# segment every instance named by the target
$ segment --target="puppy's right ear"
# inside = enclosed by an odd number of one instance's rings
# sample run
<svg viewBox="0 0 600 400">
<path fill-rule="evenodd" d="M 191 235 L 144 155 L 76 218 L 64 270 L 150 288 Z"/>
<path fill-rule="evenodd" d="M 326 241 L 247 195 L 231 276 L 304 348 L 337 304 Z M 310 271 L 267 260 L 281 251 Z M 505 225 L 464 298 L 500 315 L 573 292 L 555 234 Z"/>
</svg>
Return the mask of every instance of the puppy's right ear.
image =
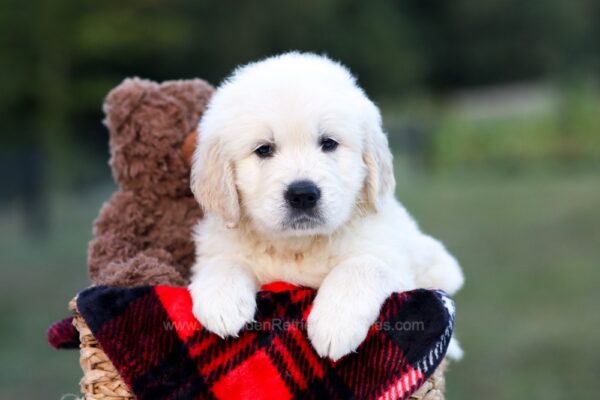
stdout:
<svg viewBox="0 0 600 400">
<path fill-rule="evenodd" d="M 366 136 L 364 146 L 363 160 L 367 168 L 368 173 L 365 182 L 365 188 L 367 204 L 375 210 L 379 209 L 382 198 L 390 193 L 393 193 L 395 188 L 395 182 L 393 166 L 393 157 L 389 148 L 387 136 L 383 131 L 381 125 L 381 118 L 378 110 L 373 105 L 373 116 L 366 125 Z"/>
<path fill-rule="evenodd" d="M 240 217 L 240 206 L 235 181 L 235 172 L 233 162 L 225 155 L 221 139 L 217 136 L 210 137 L 205 140 L 199 134 L 199 142 L 193 157 L 191 176 L 191 189 L 196 199 L 205 211 L 217 214 L 222 217 L 229 228 L 233 228 L 238 225 Z"/>
</svg>

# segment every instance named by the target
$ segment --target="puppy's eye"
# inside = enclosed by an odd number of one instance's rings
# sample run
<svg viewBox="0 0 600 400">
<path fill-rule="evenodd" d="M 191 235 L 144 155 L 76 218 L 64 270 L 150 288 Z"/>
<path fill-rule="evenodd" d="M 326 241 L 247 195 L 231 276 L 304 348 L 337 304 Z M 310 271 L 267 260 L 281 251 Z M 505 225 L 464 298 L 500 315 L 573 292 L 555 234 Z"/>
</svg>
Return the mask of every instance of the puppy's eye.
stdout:
<svg viewBox="0 0 600 400">
<path fill-rule="evenodd" d="M 254 151 L 256 155 L 257 155 L 261 158 L 265 158 L 270 157 L 273 155 L 274 150 L 274 146 L 270 144 L 264 144 L 259 147 Z"/>
<path fill-rule="evenodd" d="M 338 142 L 330 138 L 322 138 L 321 141 L 321 147 L 324 152 L 331 152 L 335 150 L 338 146 Z"/>
</svg>

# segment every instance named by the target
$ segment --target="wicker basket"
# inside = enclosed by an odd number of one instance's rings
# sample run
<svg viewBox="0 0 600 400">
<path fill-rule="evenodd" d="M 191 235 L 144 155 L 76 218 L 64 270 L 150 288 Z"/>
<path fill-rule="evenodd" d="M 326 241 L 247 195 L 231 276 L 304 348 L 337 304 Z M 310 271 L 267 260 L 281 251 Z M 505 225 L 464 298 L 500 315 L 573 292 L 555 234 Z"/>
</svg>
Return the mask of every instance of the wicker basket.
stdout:
<svg viewBox="0 0 600 400">
<path fill-rule="evenodd" d="M 107 356 L 102 350 L 82 317 L 77 311 L 75 299 L 70 302 L 69 307 L 75 315 L 74 324 L 79 333 L 80 341 L 80 364 L 84 374 L 80 382 L 80 386 L 83 396 L 82 400 L 133 400 L 135 397 L 124 382 Z M 419 390 L 410 397 L 411 400 L 444 400 L 445 382 L 444 372 L 447 364 L 445 360 Z"/>
</svg>

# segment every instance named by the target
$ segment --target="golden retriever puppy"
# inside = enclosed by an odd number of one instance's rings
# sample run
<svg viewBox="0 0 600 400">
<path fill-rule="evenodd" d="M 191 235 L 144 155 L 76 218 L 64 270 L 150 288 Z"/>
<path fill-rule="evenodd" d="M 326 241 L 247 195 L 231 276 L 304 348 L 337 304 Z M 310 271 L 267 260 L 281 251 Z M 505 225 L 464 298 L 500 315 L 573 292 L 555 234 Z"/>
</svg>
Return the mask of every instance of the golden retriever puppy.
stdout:
<svg viewBox="0 0 600 400">
<path fill-rule="evenodd" d="M 216 91 L 199 125 L 200 134 L 192 169 L 192 190 L 205 211 L 205 218 L 199 222 L 195 234 L 197 257 L 189 290 L 193 299 L 195 315 L 207 329 L 223 337 L 237 334 L 255 315 L 255 294 L 262 283 L 281 281 L 319 289 L 306 325 L 309 337 L 318 354 L 337 360 L 357 348 L 378 316 L 382 304 L 391 293 L 420 288 L 440 288 L 452 294 L 462 286 L 463 276 L 460 267 L 440 242 L 421 232 L 415 222 L 394 196 L 395 185 L 392 158 L 378 108 L 357 85 L 355 78 L 345 67 L 323 56 L 292 52 L 240 67 Z"/>
</svg>

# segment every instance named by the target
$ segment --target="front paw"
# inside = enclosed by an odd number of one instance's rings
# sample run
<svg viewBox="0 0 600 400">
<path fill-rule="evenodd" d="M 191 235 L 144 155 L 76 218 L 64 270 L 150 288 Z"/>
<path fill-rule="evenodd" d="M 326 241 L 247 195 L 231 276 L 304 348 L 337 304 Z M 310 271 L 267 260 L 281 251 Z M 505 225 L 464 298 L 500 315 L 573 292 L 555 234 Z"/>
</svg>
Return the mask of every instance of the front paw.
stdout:
<svg viewBox="0 0 600 400">
<path fill-rule="evenodd" d="M 249 322 L 253 320 L 256 309 L 255 291 L 243 286 L 216 289 L 196 286 L 192 283 L 189 289 L 193 300 L 193 314 L 199 321 L 203 327 L 223 338 L 230 336 L 237 336 L 241 329 Z"/>
<path fill-rule="evenodd" d="M 352 309 L 349 305 L 340 306 L 333 303 L 321 302 L 321 303 L 316 302 L 309 316 L 307 323 L 307 328 L 308 336 L 314 348 L 321 357 L 328 357 L 334 361 L 338 360 L 344 356 L 356 350 L 366 337 L 372 322 L 370 319 L 361 318 L 358 314 L 354 313 Z"/>
</svg>

